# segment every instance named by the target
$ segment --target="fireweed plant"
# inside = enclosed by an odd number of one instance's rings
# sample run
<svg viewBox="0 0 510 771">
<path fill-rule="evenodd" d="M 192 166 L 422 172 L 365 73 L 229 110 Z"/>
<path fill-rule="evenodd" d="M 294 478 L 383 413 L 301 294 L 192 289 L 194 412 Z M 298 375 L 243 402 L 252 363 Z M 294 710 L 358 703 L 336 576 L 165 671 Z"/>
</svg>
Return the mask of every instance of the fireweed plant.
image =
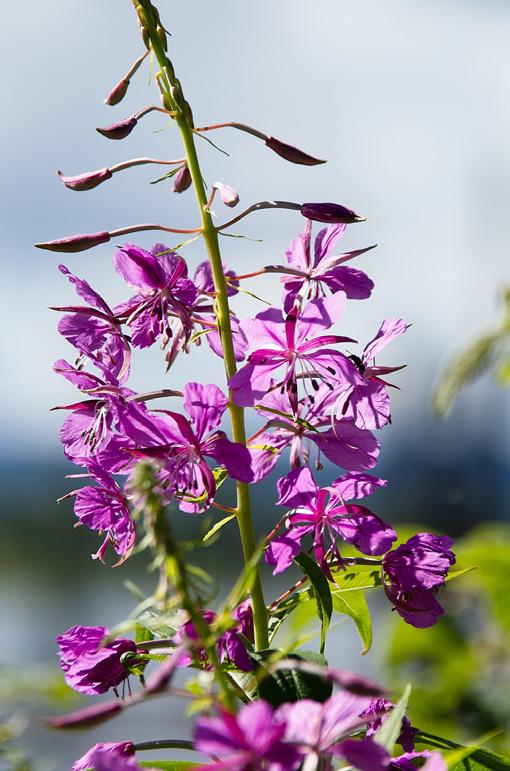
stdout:
<svg viewBox="0 0 510 771">
<path fill-rule="evenodd" d="M 350 353 L 356 341 L 336 331 L 347 302 L 370 298 L 374 283 L 357 265 L 370 247 L 342 253 L 340 241 L 346 227 L 364 219 L 339 203 L 260 202 L 218 225 L 212 220 L 213 199 L 234 208 L 240 199 L 233 187 L 219 181 L 206 188 L 198 158 L 197 140 L 225 127 L 250 134 L 288 162 L 313 166 L 324 162 L 253 127 L 234 122 L 198 127 L 167 53 L 167 33 L 151 0 L 134 1 L 145 51 L 105 100 L 112 107 L 122 100 L 137 69 L 149 59 L 160 94 L 161 106 L 148 106 L 97 131 L 110 140 L 123 140 L 151 110 L 160 112 L 179 129 L 183 150 L 175 161 L 143 157 L 74 177 L 58 174 L 64 185 L 74 191 L 89 191 L 123 170 L 141 164 L 166 164 L 174 193 L 194 192 L 201 222 L 192 230 L 147 223 L 36 244 L 54 252 L 79 252 L 129 235 L 131 239 L 113 251 L 113 267 L 126 284 L 126 298 L 113 308 L 89 283 L 62 264 L 58 267 L 77 292 L 76 304 L 54 308 L 62 313 L 57 330 L 77 350 L 72 362 L 57 360 L 54 370 L 79 390 L 74 402 L 56 408 L 66 412 L 60 435 L 66 457 L 78 467 L 76 488 L 63 497 L 73 500 L 76 523 L 98 533 L 96 560 L 125 563 L 134 550 L 151 549 L 159 578 L 154 594 L 141 602 L 128 621 L 115 628 L 75 626 L 57 636 L 60 659 L 66 682 L 80 694 L 111 696 L 79 711 L 47 720 L 54 728 L 93 727 L 153 697 L 185 697 L 196 722 L 192 742 L 173 736 L 96 745 L 74 763 L 73 770 L 121 771 L 151 766 L 142 751 L 182 749 L 199 752 L 199 766 L 236 771 L 353 768 L 369 771 L 388 769 L 445 769 L 471 755 L 489 764 L 496 756 L 480 748 L 465 748 L 418 731 L 405 716 L 409 687 L 395 706 L 390 693 L 365 678 L 329 667 L 322 653 L 333 612 L 351 615 L 368 650 L 372 635 L 364 589 L 381 587 L 391 608 L 413 627 L 430 627 L 444 613 L 438 598 L 455 562 L 451 538 L 422 532 L 397 545 L 397 532 L 366 505 L 366 499 L 387 482 L 369 473 L 377 463 L 381 446 L 374 433 L 390 422 L 390 379 L 402 367 L 386 365 L 386 347 L 409 328 L 402 319 L 384 320 L 357 356 Z M 203 540 L 219 537 L 221 528 L 233 519 L 238 525 L 245 568 L 217 609 L 211 610 L 199 571 L 185 559 L 185 549 L 173 534 L 169 505 L 189 516 L 221 512 Z M 220 236 L 229 235 L 231 226 L 260 209 L 294 209 L 297 234 L 281 262 L 243 275 L 221 261 Z M 189 381 L 181 392 L 169 389 L 137 394 L 129 385 L 131 357 L 139 348 L 161 347 L 168 371 L 205 339 L 213 356 L 223 357 L 226 378 L 223 386 Z M 230 305 L 249 279 L 265 273 L 278 274 L 282 285 L 282 307 L 268 307 L 253 318 L 239 319 Z M 303 651 L 304 637 L 283 650 L 273 641 L 280 626 L 303 603 L 315 603 L 320 625 L 320 654 Z M 269 533 L 254 533 L 250 490 L 278 464 L 277 501 L 282 516 Z M 264 559 L 276 575 L 296 564 L 303 576 L 268 606 L 258 570 Z M 179 249 L 200 238 L 206 257 L 192 277 Z M 158 241 L 148 250 L 130 240 L 144 230 L 180 236 L 179 247 Z M 227 478 L 235 482 L 236 502 L 220 502 L 220 487 Z M 244 409 L 256 411 L 259 429 L 247 438 Z M 184 688 L 175 686 L 175 672 L 190 673 Z M 176 761 L 161 759 L 156 767 L 176 769 Z M 331 478 L 323 471 L 324 459 L 336 469 Z"/>
</svg>

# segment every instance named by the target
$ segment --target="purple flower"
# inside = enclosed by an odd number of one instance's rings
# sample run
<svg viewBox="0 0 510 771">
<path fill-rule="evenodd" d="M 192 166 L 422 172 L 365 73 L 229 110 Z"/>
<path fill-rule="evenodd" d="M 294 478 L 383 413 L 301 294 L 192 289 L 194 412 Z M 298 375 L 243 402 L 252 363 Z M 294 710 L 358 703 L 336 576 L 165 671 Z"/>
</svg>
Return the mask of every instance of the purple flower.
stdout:
<svg viewBox="0 0 510 771">
<path fill-rule="evenodd" d="M 291 704 L 285 704 L 278 708 L 276 715 L 277 719 L 286 723 L 285 739 L 298 747 L 299 751 L 306 755 L 313 752 L 317 758 L 335 752 L 335 744 L 346 735 L 364 724 L 363 712 L 370 700 L 366 697 L 359 696 L 343 691 L 334 695 L 322 704 L 308 699 L 303 699 Z"/>
<path fill-rule="evenodd" d="M 397 535 L 394 530 L 364 506 L 350 504 L 346 505 L 340 492 L 335 485 L 321 489 L 317 486 L 309 469 L 305 467 L 290 472 L 288 476 L 278 481 L 279 498 L 276 504 L 286 506 L 292 509 L 286 519 L 286 532 L 271 541 L 266 551 L 265 558 L 268 563 L 275 566 L 273 574 L 279 573 L 288 568 L 301 549 L 301 541 L 305 535 L 312 533 L 314 553 L 318 563 L 326 575 L 331 579 L 328 558 L 333 557 L 341 563 L 341 556 L 335 541 L 340 537 L 352 544 L 363 554 L 372 555 L 380 555 L 389 550 Z"/>
<path fill-rule="evenodd" d="M 90 695 L 101 694 L 119 685 L 128 677 L 129 672 L 120 660 L 124 653 L 136 653 L 137 649 L 134 641 L 124 638 L 117 638 L 105 645 L 101 645 L 104 638 L 110 633 L 106 627 L 91 627 L 75 626 L 66 631 L 63 635 L 57 636 L 57 642 L 59 646 L 60 666 L 64 673 L 66 683 L 75 690 L 81 693 Z"/>
<path fill-rule="evenodd" d="M 217 322 L 212 303 L 213 294 L 215 290 L 211 267 L 209 261 L 205 261 L 199 264 L 194 275 L 194 282 L 201 295 L 193 310 L 196 321 L 203 326 L 208 344 L 215 354 L 223 359 L 223 351 Z M 234 353 L 236 361 L 243 361 L 248 347 L 248 342 L 241 327 L 241 323 L 235 314 L 231 311 L 230 320 Z M 227 295 L 231 297 L 239 292 L 239 285 L 236 272 L 228 269 L 224 263 L 222 267 L 227 284 Z"/>
<path fill-rule="evenodd" d="M 104 300 L 86 281 L 75 276 L 63 264 L 58 267 L 74 286 L 78 295 L 87 302 L 88 306 L 66 306 L 53 309 L 68 312 L 59 322 L 58 329 L 61 335 L 93 363 L 109 381 L 123 382 L 128 378 L 130 361 L 130 349 L 129 344 L 121 329 L 115 314 Z"/>
<path fill-rule="evenodd" d="M 152 346 L 160 337 L 164 348 L 173 339 L 172 345 L 167 358 L 170 365 L 180 349 L 186 346 L 193 331 L 193 322 L 191 318 L 190 310 L 197 298 L 197 288 L 187 276 L 187 267 L 185 261 L 176 253 L 161 244 L 156 244 L 150 252 L 131 244 L 126 244 L 114 257 L 115 268 L 121 277 L 138 292 L 135 296 L 115 308 L 115 313 L 130 327 L 132 343 L 135 347 L 142 348 Z"/>
<path fill-rule="evenodd" d="M 230 660 L 240 671 L 249 671 L 253 670 L 253 664 L 248 654 L 241 635 L 245 636 L 252 644 L 254 640 L 252 611 L 249 599 L 236 608 L 233 615 L 237 623 L 221 635 L 216 644 L 219 661 Z M 175 643 L 179 645 L 186 641 L 190 642 L 193 646 L 194 657 L 187 654 L 182 654 L 179 658 L 178 666 L 190 666 L 195 656 L 207 663 L 207 656 L 206 651 L 198 646 L 199 637 L 194 622 L 188 619 L 178 630 L 173 639 Z M 216 618 L 216 612 L 206 609 L 203 613 L 204 621 L 210 626 Z"/>
<path fill-rule="evenodd" d="M 110 543 L 120 558 L 116 566 L 125 561 L 129 556 L 135 544 L 136 536 L 136 527 L 131 517 L 127 498 L 113 478 L 96 463 L 92 461 L 89 466 L 89 475 L 97 484 L 96 486 L 88 485 L 68 493 L 64 498 L 75 497 L 74 512 L 80 525 L 84 525 L 90 529 L 105 534 L 104 541 L 93 558 L 104 562 L 107 548 Z"/>
<path fill-rule="evenodd" d="M 296 416 L 292 416 L 290 402 L 286 394 L 275 391 L 268 395 L 259 406 L 259 411 L 271 418 L 266 425 L 250 438 L 248 445 L 252 456 L 252 465 L 256 481 L 263 479 L 274 467 L 283 449 L 290 447 L 290 466 L 294 469 L 311 462 L 313 446 L 317 451 L 315 466 L 322 469 L 322 455 L 336 465 L 350 471 L 361 471 L 375 466 L 379 452 L 379 443 L 371 432 L 357 428 L 352 420 L 335 421 L 333 429 L 329 410 L 334 400 L 334 394 L 325 386 L 321 386 L 314 397 L 309 396 L 299 402 Z"/>
<path fill-rule="evenodd" d="M 209 259 L 200 263 L 196 269 L 193 280 L 196 287 L 200 292 L 212 294 L 215 291 L 212 270 Z M 237 294 L 239 285 L 235 271 L 228 269 L 226 265 L 222 262 L 222 268 L 224 276 L 227 282 L 227 293 L 229 297 Z"/>
<path fill-rule="evenodd" d="M 106 469 L 115 472 L 127 466 L 133 459 L 126 451 L 140 435 L 136 428 L 149 425 L 148 412 L 144 404 L 133 401 L 134 392 L 124 387 L 119 386 L 115 379 L 108 381 L 74 367 L 64 360 L 58 360 L 54 365 L 54 370 L 92 398 L 66 405 L 60 405 L 52 409 L 62 409 L 70 411 L 61 428 L 60 435 L 66 457 L 78 465 L 86 466 L 94 459 Z"/>
<path fill-rule="evenodd" d="M 134 759 L 134 748 L 131 741 L 116 743 L 99 743 L 95 745 L 80 758 L 74 762 L 71 771 L 86 771 L 89 769 L 95 769 L 95 771 L 122 771 L 130 769 L 138 769 L 139 767 Z"/>
<path fill-rule="evenodd" d="M 284 740 L 286 724 L 277 720 L 275 714 L 269 704 L 263 700 L 258 700 L 247 705 L 243 705 L 235 716 L 222 710 L 219 717 L 203 717 L 198 720 L 195 731 L 194 743 L 197 750 L 206 754 L 217 756 L 219 760 L 205 767 L 211 769 L 229 769 L 229 771 L 291 771 L 299 766 L 302 758 L 300 754 L 294 746 Z"/>
<path fill-rule="evenodd" d="M 429 751 L 405 753 L 397 757 L 392 758 L 386 749 L 371 738 L 347 739 L 338 746 L 338 753 L 350 764 L 360 771 L 415 771 L 418 767 L 413 761 L 424 758 L 428 759 L 425 765 L 420 767 L 429 771 L 446 771 L 447 767 L 443 762 L 439 753 L 433 753 Z"/>
<path fill-rule="evenodd" d="M 351 357 L 357 365 L 362 378 L 360 382 L 349 384 L 340 385 L 338 389 L 337 414 L 353 419 L 359 427 L 369 429 L 381 428 L 391 421 L 390 404 L 390 399 L 386 386 L 394 386 L 380 377 L 402 369 L 405 365 L 393 367 L 383 366 L 376 366 L 370 363 L 379 351 L 395 338 L 406 331 L 410 327 L 400 318 L 383 322 L 375 337 L 366 345 L 360 359 L 356 357 Z"/>
<path fill-rule="evenodd" d="M 222 431 L 216 430 L 229 401 L 217 386 L 190 382 L 184 388 L 184 406 L 191 420 L 177 413 L 164 410 L 156 417 L 152 417 L 152 425 L 145 437 L 145 444 L 137 446 L 133 453 L 137 457 L 147 457 L 158 461 L 161 468 L 160 479 L 169 492 L 181 499 L 180 508 L 185 511 L 196 512 L 204 510 L 213 501 L 216 490 L 215 478 L 204 457 L 211 457 L 226 468 L 230 477 L 246 483 L 252 481 L 254 477 L 251 467 L 251 454 L 244 445 L 231 442 Z"/>
<path fill-rule="evenodd" d="M 368 707 L 361 715 L 368 720 L 368 726 L 366 736 L 371 737 L 376 733 L 385 720 L 388 714 L 395 705 L 387 699 L 383 698 L 378 698 L 372 700 Z M 401 745 L 405 752 L 412 752 L 414 749 L 414 739 L 418 730 L 412 726 L 408 718 L 404 716 L 402 722 L 401 733 L 396 741 Z"/>
<path fill-rule="evenodd" d="M 271 390 L 278 388 L 288 395 L 293 413 L 297 412 L 298 398 L 298 375 L 308 380 L 315 392 L 320 388 L 319 383 L 325 381 L 332 389 L 339 383 L 353 384 L 361 381 L 359 374 L 350 360 L 338 351 L 326 346 L 351 339 L 336 335 L 317 335 L 317 331 L 329 329 L 342 313 L 347 298 L 342 291 L 330 297 L 312 300 L 300 311 L 295 306 L 284 319 L 281 311 L 275 308 L 268 309 L 242 323 L 243 330 L 254 349 L 248 358 L 248 362 L 230 379 L 229 384 L 235 403 L 241 406 L 251 406 L 260 401 Z M 284 367 L 283 377 L 275 378 L 276 372 Z"/>
<path fill-rule="evenodd" d="M 419 628 L 429 627 L 436 623 L 438 617 L 445 612 L 434 596 L 440 587 L 444 585 L 446 576 L 451 566 L 455 561 L 455 555 L 450 549 L 454 541 L 446 536 L 438 536 L 428 533 L 418 533 L 389 553 L 384 557 L 382 566 L 383 574 L 383 584 L 386 594 L 398 612 L 407 623 Z"/>
<path fill-rule="evenodd" d="M 346 224 L 335 224 L 321 230 L 316 237 L 313 259 L 311 253 L 311 237 L 312 223 L 309 219 L 303 232 L 291 244 L 286 253 L 287 261 L 291 267 L 287 269 L 289 274 L 282 277 L 284 288 L 284 308 L 286 312 L 290 311 L 296 299 L 308 300 L 323 296 L 326 287 L 334 294 L 340 291 L 344 292 L 349 299 L 364 299 L 370 296 L 374 285 L 371 279 L 364 272 L 348 267 L 343 267 L 345 263 L 374 247 L 361 249 L 334 256 L 333 251 L 337 241 L 341 238 L 346 228 Z"/>
</svg>

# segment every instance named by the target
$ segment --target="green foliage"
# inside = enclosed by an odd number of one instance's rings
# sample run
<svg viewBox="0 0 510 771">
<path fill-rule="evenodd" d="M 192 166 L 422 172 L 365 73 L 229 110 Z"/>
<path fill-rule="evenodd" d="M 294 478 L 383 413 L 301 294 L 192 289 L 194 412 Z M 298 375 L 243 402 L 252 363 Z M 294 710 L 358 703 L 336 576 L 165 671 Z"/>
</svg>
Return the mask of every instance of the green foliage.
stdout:
<svg viewBox="0 0 510 771">
<path fill-rule="evenodd" d="M 460 390 L 481 375 L 492 368 L 493 374 L 498 382 L 506 387 L 510 382 L 510 359 L 508 353 L 510 338 L 510 290 L 506 290 L 504 297 L 503 317 L 499 326 L 492 331 L 471 342 L 466 348 L 453 358 L 443 375 L 433 395 L 433 409 L 441 418 L 449 413 Z"/>
<path fill-rule="evenodd" d="M 360 589 L 347 592 L 333 592 L 333 607 L 336 612 L 348 615 L 353 620 L 363 644 L 362 654 L 366 654 L 370 649 L 372 642 L 372 627 L 371 618 L 364 591 Z"/>
<path fill-rule="evenodd" d="M 379 728 L 374 736 L 374 740 L 391 754 L 393 754 L 394 746 L 401 733 L 402 721 L 405 715 L 410 694 L 411 694 L 411 685 L 407 684 L 404 693 L 398 702 L 391 711 L 386 719 Z"/>
<path fill-rule="evenodd" d="M 296 669 L 278 669 L 260 680 L 258 686 L 258 696 L 268 701 L 274 708 L 286 702 L 294 702 L 300 699 L 310 699 L 320 702 L 326 701 L 332 695 L 332 683 L 318 675 L 300 671 Z M 304 651 L 300 650 L 298 654 L 289 654 L 286 659 L 308 662 L 325 667 L 327 663 L 323 656 L 312 651 Z M 262 667 L 269 657 L 278 652 L 275 651 L 262 652 L 254 655 L 254 660 Z"/>
<path fill-rule="evenodd" d="M 401 623 L 395 625 L 387 656 L 392 672 L 400 682 L 413 680 L 412 718 L 414 723 L 428 731 L 469 738 L 494 729 L 510 729 L 510 689 L 508 685 L 510 668 L 510 608 L 507 600 L 510 595 L 510 526 L 501 524 L 489 524 L 476 528 L 455 544 L 459 573 L 463 572 L 462 580 L 451 584 L 445 596 L 446 613 L 440 623 L 426 630 L 418 630 Z M 504 732 L 493 740 L 493 746 L 504 753 L 510 750 L 510 740 Z M 469 760 L 473 769 L 477 757 L 473 756 Z M 467 567 L 474 565 L 477 570 L 464 572 Z"/>
<path fill-rule="evenodd" d="M 317 609 L 317 614 L 321 623 L 320 642 L 320 652 L 323 653 L 325 645 L 326 637 L 333 609 L 333 603 L 329 583 L 320 567 L 307 555 L 302 553 L 296 557 L 295 562 L 300 566 L 304 573 L 310 580 Z"/>
<path fill-rule="evenodd" d="M 441 751 L 449 769 L 456 771 L 508 771 L 510 767 L 510 760 L 477 744 L 466 747 L 438 736 L 420 730 L 415 738 L 415 745 L 429 749 L 437 749 Z"/>
</svg>

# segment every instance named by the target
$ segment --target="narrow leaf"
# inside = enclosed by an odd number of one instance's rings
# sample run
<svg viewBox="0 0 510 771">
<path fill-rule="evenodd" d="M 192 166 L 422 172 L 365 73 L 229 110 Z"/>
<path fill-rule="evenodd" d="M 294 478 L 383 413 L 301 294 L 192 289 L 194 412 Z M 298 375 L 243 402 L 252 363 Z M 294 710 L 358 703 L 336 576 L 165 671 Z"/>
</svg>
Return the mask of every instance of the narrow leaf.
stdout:
<svg viewBox="0 0 510 771">
<path fill-rule="evenodd" d="M 481 747 L 477 747 L 469 753 L 469 760 L 461 761 L 462 765 L 458 765 L 455 771 L 466 768 L 466 763 L 468 763 L 474 771 L 480 769 L 489 769 L 489 771 L 510 771 L 510 759 L 491 751 Z M 420 730 L 415 738 L 416 742 L 429 748 L 444 750 L 462 750 L 466 748 L 459 744 L 435 735 Z"/>
<path fill-rule="evenodd" d="M 232 520 L 236 518 L 236 514 L 231 514 L 222 519 L 213 525 L 203 537 L 202 541 L 206 542 L 211 538 L 226 524 Z"/>
<path fill-rule="evenodd" d="M 305 574 L 309 579 L 312 586 L 316 603 L 318 616 L 321 623 L 320 648 L 320 652 L 323 653 L 325 645 L 326 635 L 329 625 L 333 609 L 333 603 L 329 583 L 321 569 L 308 555 L 302 553 L 295 558 L 295 562 L 299 565 Z"/>
<path fill-rule="evenodd" d="M 411 685 L 407 684 L 403 696 L 391 711 L 384 722 L 374 735 L 374 740 L 383 747 L 392 755 L 394 746 L 400 734 L 402 726 L 402 721 L 406 711 L 407 705 L 411 691 Z"/>
</svg>

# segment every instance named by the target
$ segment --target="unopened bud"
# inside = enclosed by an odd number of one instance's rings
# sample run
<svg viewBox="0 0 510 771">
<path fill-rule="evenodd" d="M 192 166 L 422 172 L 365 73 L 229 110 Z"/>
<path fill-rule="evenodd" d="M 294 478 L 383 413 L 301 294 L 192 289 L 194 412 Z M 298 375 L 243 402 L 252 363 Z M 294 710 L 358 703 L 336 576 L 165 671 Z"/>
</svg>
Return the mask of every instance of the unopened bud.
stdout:
<svg viewBox="0 0 510 771">
<path fill-rule="evenodd" d="M 168 94 L 163 92 L 162 94 L 161 92 L 161 102 L 164 109 L 170 112 L 172 112 L 174 109 L 173 105 L 170 98 Z"/>
<path fill-rule="evenodd" d="M 104 100 L 104 103 L 110 106 L 114 106 L 121 102 L 125 95 L 128 89 L 131 80 L 123 78 L 116 84 L 112 90 Z"/>
<path fill-rule="evenodd" d="M 138 123 L 137 119 L 134 115 L 103 128 L 98 127 L 96 131 L 108 139 L 117 140 L 121 140 L 128 136 Z"/>
<path fill-rule="evenodd" d="M 185 165 L 181 167 L 175 176 L 172 191 L 176 193 L 181 193 L 185 191 L 190 187 L 192 183 L 192 179 L 191 174 L 186 163 Z"/>
<path fill-rule="evenodd" d="M 109 232 L 105 231 L 95 233 L 74 235 L 48 242 L 41 242 L 34 245 L 38 248 L 58 252 L 74 253 L 86 250 L 109 241 L 111 237 Z"/>
<path fill-rule="evenodd" d="M 225 205 L 231 208 L 235 207 L 239 201 L 239 196 L 237 192 L 231 187 L 221 182 L 216 182 L 213 186 L 219 193 L 222 201 Z"/>
<path fill-rule="evenodd" d="M 100 704 L 91 706 L 63 715 L 52 718 L 47 718 L 43 719 L 44 724 L 51 728 L 60 729 L 86 729 L 102 723 L 112 718 L 124 709 L 121 700 L 111 700 Z"/>
<path fill-rule="evenodd" d="M 289 144 L 283 142 L 273 137 L 269 136 L 265 141 L 266 146 L 285 159 L 293 163 L 304 165 L 316 165 L 325 163 L 325 160 L 318 159 Z"/>
<path fill-rule="evenodd" d="M 94 171 L 75 176 L 66 176 L 60 171 L 57 172 L 59 177 L 66 187 L 72 190 L 79 191 L 86 191 L 94 188 L 112 177 L 112 171 L 108 168 L 104 168 L 99 170 Z"/>
<path fill-rule="evenodd" d="M 165 52 L 167 52 L 168 48 L 168 46 L 166 34 L 164 28 L 158 25 L 157 30 L 157 34 L 161 44 Z"/>
<path fill-rule="evenodd" d="M 330 224 L 342 223 L 347 224 L 351 224 L 357 222 L 363 221 L 367 218 L 358 215 L 352 210 L 338 204 L 327 202 L 320 202 L 318 203 L 305 203 L 301 205 L 301 214 L 306 218 L 315 221 Z"/>
</svg>

